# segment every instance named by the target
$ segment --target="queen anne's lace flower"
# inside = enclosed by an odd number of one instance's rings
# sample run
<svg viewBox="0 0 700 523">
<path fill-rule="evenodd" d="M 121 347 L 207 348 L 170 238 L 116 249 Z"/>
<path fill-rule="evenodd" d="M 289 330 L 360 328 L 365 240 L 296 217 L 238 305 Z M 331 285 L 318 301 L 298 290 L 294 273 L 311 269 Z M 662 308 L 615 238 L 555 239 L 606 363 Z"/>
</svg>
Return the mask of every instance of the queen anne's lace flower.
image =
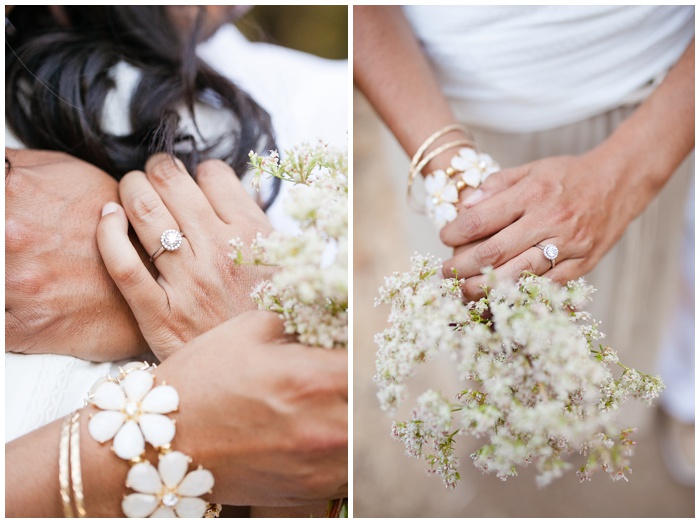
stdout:
<svg viewBox="0 0 700 523">
<path fill-rule="evenodd" d="M 251 163 L 255 170 L 255 179 L 259 180 L 262 175 L 269 175 L 294 184 L 287 193 L 283 202 L 286 213 L 299 224 L 300 232 L 292 234 L 278 230 L 265 237 L 259 235 L 250 246 L 253 257 L 252 263 L 269 265 L 277 268 L 272 277 L 256 285 L 251 295 L 260 308 L 278 313 L 283 320 L 287 334 L 295 334 L 301 343 L 328 348 L 347 348 L 348 333 L 348 183 L 346 155 L 333 151 L 323 141 L 313 146 L 305 144 L 286 151 L 282 160 L 276 152 L 265 158 L 251 152 Z M 247 264 L 243 242 L 237 239 L 230 241 L 232 250 L 229 256 L 236 264 Z"/>
<path fill-rule="evenodd" d="M 517 474 L 519 468 L 532 464 L 538 469 L 537 484 L 545 485 L 571 468 L 570 458 L 581 452 L 588 460 L 577 472 L 582 481 L 589 480 L 596 468 L 605 470 L 613 480 L 627 479 L 628 461 L 635 443 L 630 439 L 631 429 L 616 433 L 611 423 L 611 413 L 632 396 L 649 403 L 664 389 L 660 378 L 643 374 L 621 364 L 612 349 L 595 344 L 603 335 L 589 313 L 579 310 L 594 290 L 580 279 L 561 287 L 547 279 L 526 273 L 516 282 L 496 279 L 492 272 L 487 271 L 489 289 L 486 297 L 476 302 L 464 303 L 459 280 L 438 278 L 441 263 L 433 257 L 413 256 L 409 272 L 386 277 L 376 304 L 391 304 L 388 328 L 374 337 L 378 347 L 376 367 L 380 406 L 391 413 L 408 397 L 407 382 L 418 366 L 444 353 L 456 360 L 456 369 L 463 385 L 453 399 L 434 388 L 419 396 L 411 420 L 393 423 L 393 436 L 403 442 L 409 455 L 426 459 L 432 472 L 442 477 L 446 486 L 453 488 L 459 477 L 454 449 L 455 438 L 467 435 L 484 439 L 484 445 L 471 455 L 475 466 L 485 472 L 494 472 L 502 481 Z M 617 378 L 612 371 L 614 366 L 623 369 Z"/>
<path fill-rule="evenodd" d="M 442 228 L 447 223 L 455 219 L 457 215 L 457 210 L 455 205 L 459 200 L 458 190 L 455 184 L 447 175 L 444 170 L 437 170 L 425 177 L 426 203 L 426 212 L 438 228 Z"/>
<path fill-rule="evenodd" d="M 88 427 L 90 435 L 98 442 L 103 443 L 114 438 L 113 445 L 114 452 L 122 459 L 130 460 L 143 455 L 146 441 L 155 447 L 163 447 L 171 442 L 175 434 L 175 427 L 173 419 L 163 415 L 178 410 L 179 396 L 173 387 L 166 385 L 153 387 L 155 378 L 153 374 L 144 370 L 129 372 L 121 381 L 106 380 L 95 388 L 91 401 L 94 405 L 103 410 L 91 417 Z"/>
<path fill-rule="evenodd" d="M 127 517 L 164 517 L 199 518 L 203 517 L 208 508 L 208 503 L 199 497 L 210 492 L 214 484 L 212 472 L 201 468 L 187 473 L 190 458 L 181 452 L 173 451 L 160 456 L 158 468 L 147 462 L 139 463 L 133 466 L 127 476 L 127 486 L 136 492 L 126 496 L 122 503 L 122 510 Z"/>
</svg>

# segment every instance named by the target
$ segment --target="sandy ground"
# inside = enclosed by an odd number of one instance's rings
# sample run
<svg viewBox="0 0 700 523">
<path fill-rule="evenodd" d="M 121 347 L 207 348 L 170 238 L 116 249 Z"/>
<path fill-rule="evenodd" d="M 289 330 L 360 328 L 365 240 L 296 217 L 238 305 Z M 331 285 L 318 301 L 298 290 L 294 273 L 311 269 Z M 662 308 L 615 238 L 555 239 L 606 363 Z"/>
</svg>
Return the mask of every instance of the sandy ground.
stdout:
<svg viewBox="0 0 700 523">
<path fill-rule="evenodd" d="M 375 396 L 376 388 L 373 381 L 375 354 L 373 335 L 384 328 L 388 310 L 373 308 L 372 303 L 383 277 L 396 270 L 406 270 L 413 245 L 404 225 L 403 193 L 388 173 L 389 167 L 378 145 L 385 143 L 386 133 L 362 96 L 356 93 L 354 125 L 354 466 L 354 517 L 694 517 L 694 489 L 676 485 L 665 471 L 659 452 L 658 412 L 653 408 L 632 408 L 628 416 L 639 429 L 637 452 L 633 459 L 631 481 L 614 483 L 603 475 L 596 476 L 591 483 L 580 484 L 573 473 L 541 490 L 535 486 L 533 471 L 525 470 L 516 478 L 503 482 L 492 476 L 483 475 L 470 463 L 469 453 L 477 447 L 476 442 L 466 442 L 461 451 L 461 482 L 454 491 L 446 490 L 438 478 L 426 476 L 423 462 L 405 457 L 402 445 L 389 437 L 391 420 L 379 410 Z M 416 390 L 424 390 L 429 375 L 415 378 Z M 432 369 L 445 381 L 451 374 L 448 367 Z M 408 417 L 408 411 L 398 415 Z"/>
</svg>

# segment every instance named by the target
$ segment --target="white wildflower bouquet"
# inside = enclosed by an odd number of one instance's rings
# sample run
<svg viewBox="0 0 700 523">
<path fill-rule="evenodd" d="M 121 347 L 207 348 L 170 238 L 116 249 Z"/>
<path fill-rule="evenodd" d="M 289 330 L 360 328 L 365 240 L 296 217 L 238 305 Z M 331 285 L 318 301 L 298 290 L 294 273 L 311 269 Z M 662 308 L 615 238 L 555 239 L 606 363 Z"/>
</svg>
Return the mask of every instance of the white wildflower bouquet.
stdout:
<svg viewBox="0 0 700 523">
<path fill-rule="evenodd" d="M 456 438 L 470 436 L 482 439 L 483 445 L 470 456 L 477 467 L 485 472 L 494 472 L 502 481 L 517 474 L 519 467 L 536 466 L 538 484 L 544 485 L 575 466 L 581 481 L 590 480 L 593 471 L 603 469 L 614 480 L 627 479 L 634 429 L 615 429 L 611 414 L 631 396 L 649 403 L 664 389 L 660 378 L 643 374 L 621 364 L 613 350 L 598 343 L 603 336 L 590 314 L 581 309 L 594 290 L 581 279 L 560 286 L 543 277 L 524 273 L 517 282 L 496 280 L 492 272 L 486 297 L 465 304 L 457 278 L 440 279 L 441 264 L 435 258 L 416 255 L 411 259 L 411 271 L 386 278 L 376 303 L 391 305 L 388 328 L 376 336 L 378 396 L 383 410 L 392 413 L 407 397 L 407 382 L 418 366 L 445 353 L 454 360 L 462 388 L 447 394 L 430 388 L 419 397 L 410 420 L 393 423 L 393 436 L 403 442 L 409 455 L 426 459 L 432 473 L 439 475 L 449 488 L 459 480 L 458 461 L 454 448 Z"/>
<path fill-rule="evenodd" d="M 295 334 L 300 343 L 328 348 L 347 348 L 348 330 L 348 186 L 347 155 L 331 149 L 323 141 L 313 145 L 303 144 L 285 152 L 283 160 L 275 150 L 267 156 L 261 156 L 251 151 L 250 160 L 255 173 L 254 186 L 259 188 L 262 176 L 275 177 L 294 186 L 287 192 L 283 201 L 285 212 L 299 224 L 300 232 L 293 234 L 277 231 L 265 237 L 258 235 L 251 246 L 253 257 L 252 261 L 246 261 L 243 253 L 244 245 L 240 239 L 231 240 L 232 252 L 228 255 L 237 264 L 252 263 L 278 267 L 271 279 L 263 281 L 254 288 L 252 295 L 259 308 L 279 313 L 284 321 L 286 333 Z"/>
</svg>

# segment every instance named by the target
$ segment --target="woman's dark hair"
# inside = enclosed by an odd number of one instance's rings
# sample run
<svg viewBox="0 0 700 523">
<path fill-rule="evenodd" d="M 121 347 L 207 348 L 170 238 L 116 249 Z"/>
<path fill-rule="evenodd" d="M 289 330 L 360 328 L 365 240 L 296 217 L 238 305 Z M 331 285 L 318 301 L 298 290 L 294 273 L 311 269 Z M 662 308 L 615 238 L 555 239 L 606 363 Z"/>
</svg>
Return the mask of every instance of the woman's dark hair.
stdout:
<svg viewBox="0 0 700 523">
<path fill-rule="evenodd" d="M 117 179 L 130 170 L 143 169 L 147 158 L 158 151 L 173 154 L 184 162 L 191 174 L 198 162 L 211 157 L 222 159 L 241 175 L 247 171 L 248 151 L 276 149 L 270 116 L 248 95 L 203 62 L 194 52 L 207 15 L 201 7 L 192 25 L 192 34 L 183 36 L 164 6 L 62 6 L 60 24 L 45 6 L 15 6 L 10 14 L 10 32 L 6 21 L 6 118 L 12 130 L 27 147 L 67 152 L 104 170 Z M 141 78 L 132 95 L 129 108 L 130 134 L 117 136 L 103 131 L 101 124 L 106 95 L 116 87 L 109 71 L 122 60 L 140 69 Z M 226 135 L 218 137 L 216 142 L 197 146 L 194 136 L 179 128 L 178 106 L 185 106 L 193 116 L 195 103 L 202 103 L 233 113 L 235 122 Z"/>
</svg>

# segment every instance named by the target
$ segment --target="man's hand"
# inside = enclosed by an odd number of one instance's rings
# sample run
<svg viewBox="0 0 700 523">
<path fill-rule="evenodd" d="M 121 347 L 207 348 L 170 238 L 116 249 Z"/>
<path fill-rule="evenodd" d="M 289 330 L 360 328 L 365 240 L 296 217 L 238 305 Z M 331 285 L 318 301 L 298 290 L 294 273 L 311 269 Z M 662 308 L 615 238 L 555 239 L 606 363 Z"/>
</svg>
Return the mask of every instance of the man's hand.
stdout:
<svg viewBox="0 0 700 523">
<path fill-rule="evenodd" d="M 95 236 L 103 203 L 118 198 L 117 182 L 99 169 L 66 154 L 47 151 L 6 149 L 6 219 L 6 281 L 5 285 L 6 321 L 6 351 L 25 353 L 48 353 L 67 354 L 94 361 L 110 361 L 141 353 L 147 349 L 131 311 L 107 272 L 98 251 Z"/>
</svg>

